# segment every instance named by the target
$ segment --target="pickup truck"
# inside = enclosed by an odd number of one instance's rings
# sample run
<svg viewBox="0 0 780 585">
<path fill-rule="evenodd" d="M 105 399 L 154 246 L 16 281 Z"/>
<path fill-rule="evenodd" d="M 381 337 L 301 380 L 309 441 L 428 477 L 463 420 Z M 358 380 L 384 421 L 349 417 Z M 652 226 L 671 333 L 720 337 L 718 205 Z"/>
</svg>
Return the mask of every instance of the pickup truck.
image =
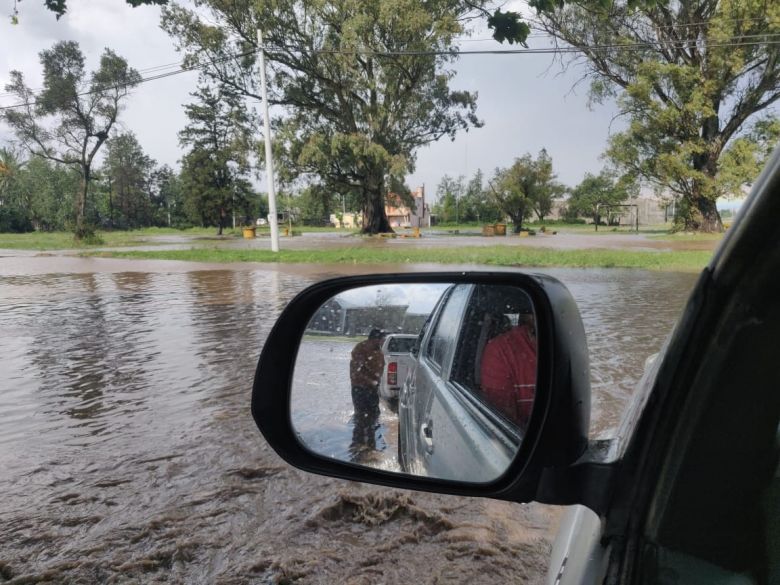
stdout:
<svg viewBox="0 0 780 585">
<path fill-rule="evenodd" d="M 389 401 L 394 401 L 398 399 L 399 391 L 406 379 L 410 367 L 415 362 L 411 352 L 417 340 L 417 335 L 411 334 L 391 334 L 386 336 L 382 346 L 382 350 L 384 358 L 384 368 L 379 388 L 380 397 Z"/>
</svg>

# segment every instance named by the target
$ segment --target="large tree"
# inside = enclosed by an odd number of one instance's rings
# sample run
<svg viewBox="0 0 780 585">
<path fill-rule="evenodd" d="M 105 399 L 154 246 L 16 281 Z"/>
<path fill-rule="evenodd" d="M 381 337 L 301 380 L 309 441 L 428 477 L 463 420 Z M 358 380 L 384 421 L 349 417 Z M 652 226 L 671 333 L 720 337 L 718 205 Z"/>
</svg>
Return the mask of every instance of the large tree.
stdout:
<svg viewBox="0 0 780 585">
<path fill-rule="evenodd" d="M 735 178 L 744 184 L 754 178 L 745 174 L 722 182 L 719 176 L 722 159 L 738 138 L 750 138 L 752 126 L 780 97 L 780 46 L 775 39 L 780 32 L 780 3 L 761 0 L 671 0 L 667 2 L 638 2 L 627 0 L 605 2 L 577 1 L 564 4 L 550 0 L 534 0 L 542 27 L 565 44 L 577 48 L 592 77 L 591 94 L 596 102 L 615 95 L 621 112 L 628 117 L 628 128 L 613 137 L 607 155 L 623 170 L 680 198 L 677 222 L 687 229 L 713 231 L 723 228 L 715 204 L 717 197 L 731 194 Z"/>
<path fill-rule="evenodd" d="M 464 219 L 461 213 L 460 204 L 465 192 L 464 183 L 464 179 L 462 176 L 455 178 L 445 174 L 441 179 L 437 189 L 436 195 L 437 201 L 434 207 L 434 213 L 436 213 L 438 223 L 458 223 Z"/>
<path fill-rule="evenodd" d="M 634 185 L 623 179 L 618 179 L 613 171 L 603 170 L 597 175 L 587 173 L 580 184 L 574 188 L 568 201 L 568 210 L 570 215 L 584 216 L 592 218 L 594 223 L 598 223 L 603 215 L 609 213 L 609 206 L 619 205 L 626 201 L 633 191 Z"/>
<path fill-rule="evenodd" d="M 203 0 L 196 11 L 174 4 L 165 8 L 162 25 L 186 55 L 186 63 L 206 63 L 206 73 L 225 87 L 259 100 L 256 58 L 258 27 L 262 27 L 269 66 L 270 103 L 285 106 L 276 134 L 287 169 L 314 179 L 334 193 L 359 193 L 364 217 L 363 231 L 371 233 L 391 231 L 384 210 L 390 179 L 398 181 L 414 168 L 416 151 L 422 146 L 480 123 L 475 114 L 476 94 L 450 89 L 452 74 L 446 67 L 455 58 L 448 52 L 464 29 L 463 18 L 485 2 L 468 3 L 461 0 L 390 0 L 379 2 L 372 0 L 238 0 L 228 3 L 215 0 Z"/>
<path fill-rule="evenodd" d="M 11 71 L 11 81 L 5 88 L 19 99 L 20 106 L 6 110 L 4 118 L 14 131 L 21 144 L 33 155 L 76 168 L 81 176 L 81 185 L 75 195 L 76 210 L 75 237 L 80 239 L 93 233 L 93 226 L 88 222 L 87 211 L 93 163 L 98 152 L 107 139 L 119 116 L 123 101 L 140 79 L 138 72 L 128 66 L 127 61 L 109 49 L 104 49 L 98 69 L 87 75 L 85 68 L 85 60 L 77 42 L 62 41 L 40 53 L 40 61 L 43 68 L 43 89 L 36 94 L 27 86 L 20 71 Z"/>
<path fill-rule="evenodd" d="M 252 118 L 242 101 L 235 93 L 202 85 L 193 95 L 197 101 L 184 107 L 189 123 L 179 134 L 181 145 L 190 148 L 183 160 L 182 175 L 182 189 L 190 216 L 204 225 L 216 225 L 221 236 L 228 215 L 246 208 L 251 190 L 246 178 L 249 170 L 249 157 L 254 147 L 250 130 Z"/>
<path fill-rule="evenodd" d="M 549 210 L 553 196 L 563 191 L 560 184 L 556 182 L 551 158 L 543 148 L 534 159 L 529 153 L 516 159 L 512 165 L 505 169 L 496 169 L 493 179 L 489 183 L 489 192 L 494 203 L 505 215 L 510 217 L 513 223 L 515 232 L 520 232 L 523 221 L 535 211 L 543 217 Z"/>
<path fill-rule="evenodd" d="M 103 174 L 108 183 L 108 206 L 110 227 L 135 228 L 151 225 L 153 221 L 152 180 L 156 162 L 146 154 L 132 131 L 117 134 L 108 140 L 106 156 L 103 163 Z"/>
</svg>

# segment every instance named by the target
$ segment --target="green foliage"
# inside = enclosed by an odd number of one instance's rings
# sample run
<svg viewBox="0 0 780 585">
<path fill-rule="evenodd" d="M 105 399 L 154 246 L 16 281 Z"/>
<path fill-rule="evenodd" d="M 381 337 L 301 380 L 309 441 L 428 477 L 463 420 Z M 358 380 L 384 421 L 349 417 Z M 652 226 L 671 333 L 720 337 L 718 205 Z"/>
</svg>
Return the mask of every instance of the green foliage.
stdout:
<svg viewBox="0 0 780 585">
<path fill-rule="evenodd" d="M 550 211 L 553 199 L 563 192 L 563 187 L 556 181 L 551 158 L 543 148 L 534 160 L 529 153 L 517 159 L 508 169 L 496 169 L 493 179 L 489 183 L 491 197 L 497 207 L 512 220 L 516 233 L 521 230 L 522 222 L 535 212 L 541 221 Z"/>
<path fill-rule="evenodd" d="M 453 74 L 446 66 L 455 58 L 447 53 L 457 35 L 463 32 L 462 16 L 481 9 L 484 3 L 469 4 L 458 0 L 433 0 L 424 4 L 414 0 L 298 0 L 293 2 L 277 0 L 238 0 L 229 3 L 205 0 L 197 11 L 173 4 L 164 10 L 162 25 L 190 59 L 210 63 L 206 73 L 221 84 L 247 96 L 259 99 L 256 54 L 249 54 L 240 59 L 225 59 L 228 55 L 256 49 L 256 29 L 262 26 L 269 67 L 270 100 L 287 108 L 285 116 L 278 121 L 277 144 L 283 181 L 302 177 L 336 193 L 359 197 L 366 232 L 391 231 L 383 209 L 390 180 L 400 182 L 414 167 L 416 149 L 444 137 L 454 137 L 457 131 L 480 124 L 475 112 L 477 95 L 449 88 Z M 397 54 L 413 50 L 424 54 Z"/>
<path fill-rule="evenodd" d="M 526 47 L 526 40 L 530 32 L 530 28 L 527 23 L 521 20 L 521 15 L 513 11 L 503 12 L 498 8 L 493 14 L 488 17 L 487 22 L 489 28 L 494 31 L 493 34 L 494 39 L 500 42 L 506 41 L 510 44 L 519 43 Z"/>
<path fill-rule="evenodd" d="M 79 188 L 80 180 L 76 171 L 64 165 L 48 161 L 39 157 L 32 157 L 27 160 L 22 159 L 20 154 L 4 147 L 0 152 L 0 206 L 4 211 L 5 221 L 1 231 L 24 229 L 32 228 L 42 230 L 64 229 L 73 225 L 74 221 L 73 204 L 73 196 Z"/>
<path fill-rule="evenodd" d="M 436 215 L 438 224 L 458 223 L 467 220 L 460 216 L 459 210 L 460 200 L 463 196 L 464 188 L 464 178 L 461 176 L 456 179 L 444 174 L 438 185 L 436 195 L 437 201 L 433 208 L 432 212 Z"/>
<path fill-rule="evenodd" d="M 604 206 L 620 204 L 627 200 L 631 193 L 630 185 L 623 181 L 617 179 L 614 174 L 605 170 L 597 175 L 588 173 L 580 184 L 574 188 L 568 201 L 568 212 L 574 216 L 583 216 L 592 218 L 594 222 L 599 222 L 602 217 L 606 217 L 608 213 Z"/>
<path fill-rule="evenodd" d="M 67 12 L 67 0 L 44 0 L 44 4 L 46 8 L 55 14 L 58 20 Z M 126 3 L 133 7 L 137 7 L 143 5 L 161 5 L 166 4 L 168 0 L 125 0 Z"/>
<path fill-rule="evenodd" d="M 301 219 L 305 225 L 312 225 L 317 226 L 329 223 L 330 214 L 334 212 L 338 204 L 335 200 L 334 195 L 325 188 L 319 185 L 312 185 L 305 188 L 295 200 L 295 205 L 300 211 L 301 215 Z"/>
<path fill-rule="evenodd" d="M 25 212 L 17 208 L 13 208 L 4 206 L 0 206 L 0 233 L 22 233 L 34 231 L 34 228 L 29 218 Z"/>
<path fill-rule="evenodd" d="M 763 160 L 761 123 L 751 124 L 760 113 L 772 107 L 780 97 L 780 44 L 766 40 L 780 33 L 780 3 L 760 0 L 701 0 L 593 2 L 582 0 L 567 3 L 545 0 L 535 0 L 543 27 L 560 41 L 580 49 L 587 60 L 593 81 L 591 99 L 596 102 L 616 95 L 618 105 L 629 122 L 627 130 L 612 136 L 607 155 L 620 170 L 680 199 L 677 221 L 688 230 L 718 230 L 722 227 L 714 202 L 719 196 L 733 194 L 756 178 L 757 162 Z M 632 45 L 633 50 L 621 49 L 620 45 Z M 593 49 L 598 46 L 615 48 Z"/>
<path fill-rule="evenodd" d="M 202 86 L 193 95 L 197 101 L 184 107 L 189 123 L 179 134 L 181 144 L 191 148 L 182 161 L 181 188 L 184 194 L 184 210 L 192 222 L 204 226 L 217 226 L 220 236 L 226 224 L 226 218 L 233 213 L 244 218 L 251 216 L 253 194 L 251 186 L 246 178 L 249 170 L 249 156 L 254 147 L 250 129 L 252 118 L 239 97 L 233 92 Z"/>
<path fill-rule="evenodd" d="M 77 169 L 81 176 L 81 188 L 74 193 L 76 214 L 74 230 L 77 238 L 91 234 L 93 228 L 87 213 L 90 206 L 89 195 L 93 161 L 119 116 L 121 104 L 131 89 L 140 79 L 138 72 L 128 66 L 127 61 L 109 49 L 104 49 L 98 69 L 87 76 L 84 57 L 77 42 L 62 41 L 39 54 L 43 72 L 43 90 L 36 94 L 26 84 L 20 71 L 11 71 L 11 82 L 4 88 L 16 97 L 23 107 L 6 110 L 3 117 L 26 150 L 35 156 Z"/>
<path fill-rule="evenodd" d="M 766 118 L 758 121 L 748 133 L 732 141 L 720 157 L 717 179 L 717 187 L 719 195 L 723 197 L 738 197 L 742 195 L 744 187 L 751 186 L 766 164 L 774 149 L 780 142 L 780 118 Z"/>
<path fill-rule="evenodd" d="M 102 216 L 108 217 L 109 227 L 118 227 L 124 229 L 152 225 L 154 221 L 155 209 L 152 199 L 152 175 L 156 165 L 155 161 L 146 155 L 134 134 L 131 131 L 113 136 L 107 143 L 107 152 L 102 169 L 103 178 L 107 183 L 108 192 L 103 202 L 105 208 Z"/>
</svg>

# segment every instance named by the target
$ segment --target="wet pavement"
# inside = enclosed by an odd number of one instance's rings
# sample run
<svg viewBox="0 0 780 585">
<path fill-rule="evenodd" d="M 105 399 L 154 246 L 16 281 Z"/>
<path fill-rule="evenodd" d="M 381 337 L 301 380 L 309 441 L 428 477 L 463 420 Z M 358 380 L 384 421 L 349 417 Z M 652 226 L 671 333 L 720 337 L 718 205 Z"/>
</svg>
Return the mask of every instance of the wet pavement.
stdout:
<svg viewBox="0 0 780 585">
<path fill-rule="evenodd" d="M 155 582 L 190 583 L 454 583 L 539 582 L 545 570 L 557 509 L 535 505 L 525 506 L 364 486 L 298 472 L 281 461 L 264 442 L 249 415 L 249 399 L 256 360 L 276 316 L 293 295 L 312 282 L 341 273 L 386 270 L 432 270 L 432 266 L 375 267 L 241 264 L 228 266 L 162 261 L 151 262 L 17 255 L 0 258 L 0 349 L 3 373 L 0 394 L 0 582 L 140 583 Z M 564 281 L 578 301 L 588 336 L 593 392 L 593 434 L 606 435 L 614 428 L 649 355 L 660 349 L 695 281 L 696 275 L 628 270 L 544 270 Z"/>
</svg>

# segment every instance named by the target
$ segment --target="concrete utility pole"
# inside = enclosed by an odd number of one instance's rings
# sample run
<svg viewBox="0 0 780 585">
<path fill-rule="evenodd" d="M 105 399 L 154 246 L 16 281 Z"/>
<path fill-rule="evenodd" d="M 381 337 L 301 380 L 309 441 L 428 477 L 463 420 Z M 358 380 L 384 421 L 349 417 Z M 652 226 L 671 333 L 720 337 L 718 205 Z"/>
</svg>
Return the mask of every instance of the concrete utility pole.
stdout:
<svg viewBox="0 0 780 585">
<path fill-rule="evenodd" d="M 267 91 L 265 61 L 265 56 L 261 29 L 257 29 L 257 38 L 260 49 L 260 62 L 261 94 L 263 105 L 265 132 L 264 130 L 266 167 L 269 211 L 269 219 L 271 234 L 271 248 L 273 252 L 279 252 L 279 235 L 278 220 L 274 187 L 274 173 L 271 140 L 271 131 Z"/>
</svg>

